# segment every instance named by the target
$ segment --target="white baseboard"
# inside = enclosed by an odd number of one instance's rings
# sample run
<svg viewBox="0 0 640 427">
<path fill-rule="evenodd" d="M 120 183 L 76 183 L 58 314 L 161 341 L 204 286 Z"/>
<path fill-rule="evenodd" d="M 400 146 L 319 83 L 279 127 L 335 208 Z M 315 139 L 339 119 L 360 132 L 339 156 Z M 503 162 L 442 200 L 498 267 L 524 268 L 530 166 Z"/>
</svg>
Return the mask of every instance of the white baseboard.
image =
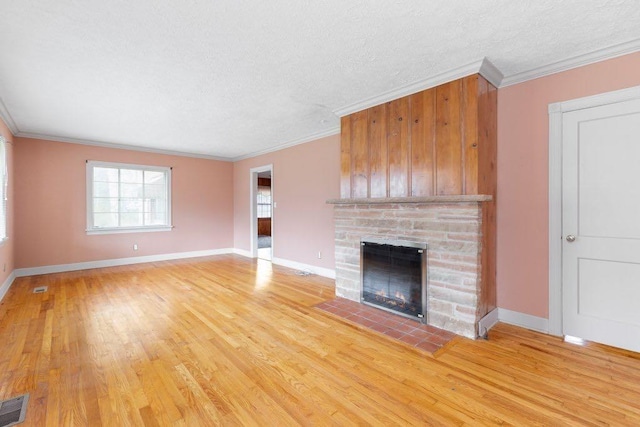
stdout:
<svg viewBox="0 0 640 427">
<path fill-rule="evenodd" d="M 232 248 L 223 249 L 196 251 L 133 257 L 67 264 L 51 265 L 38 267 L 15 269 L 4 284 L 0 288 L 0 300 L 12 282 L 15 277 L 21 277 L 62 272 L 127 265 L 133 264 L 181 259 L 216 255 L 227 254 L 235 254 L 247 257 L 252 258 L 250 251 Z M 298 270 L 305 271 L 325 277 L 335 279 L 335 270 L 323 268 L 279 258 L 273 258 L 272 263 Z"/>
<path fill-rule="evenodd" d="M 28 268 L 23 268 L 14 270 L 15 277 L 20 277 L 45 274 L 108 267 L 162 261 L 226 254 L 234 253 L 234 249 L 229 248 L 223 249 L 207 250 L 153 255 L 104 260 L 67 264 L 53 265 Z"/>
<path fill-rule="evenodd" d="M 485 337 L 487 332 L 494 326 L 498 323 L 499 319 L 499 309 L 497 308 L 487 314 L 479 321 L 478 326 L 478 335 L 481 337 Z"/>
<path fill-rule="evenodd" d="M 16 277 L 15 270 L 10 273 L 10 274 L 6 279 L 2 285 L 0 287 L 0 301 L 3 301 L 2 300 L 8 291 Z"/>
<path fill-rule="evenodd" d="M 527 314 L 509 310 L 502 308 L 498 308 L 498 315 L 499 321 L 510 324 L 545 333 L 549 333 L 549 323 L 548 319 L 543 318 Z"/>
<path fill-rule="evenodd" d="M 293 261 L 275 257 L 271 260 L 273 264 L 279 265 L 298 270 L 302 271 L 306 271 L 310 273 L 325 277 L 332 279 L 335 279 L 335 270 L 314 266 Z"/>
<path fill-rule="evenodd" d="M 332 279 L 335 279 L 335 270 L 314 266 L 285 259 L 273 257 L 271 261 L 274 264 L 283 266 L 297 270 L 304 271 L 314 274 Z M 249 258 L 254 258 L 250 251 L 234 248 L 232 253 Z"/>
<path fill-rule="evenodd" d="M 253 258 L 251 252 L 246 250 L 234 248 L 232 251 L 235 254 L 249 258 Z"/>
</svg>

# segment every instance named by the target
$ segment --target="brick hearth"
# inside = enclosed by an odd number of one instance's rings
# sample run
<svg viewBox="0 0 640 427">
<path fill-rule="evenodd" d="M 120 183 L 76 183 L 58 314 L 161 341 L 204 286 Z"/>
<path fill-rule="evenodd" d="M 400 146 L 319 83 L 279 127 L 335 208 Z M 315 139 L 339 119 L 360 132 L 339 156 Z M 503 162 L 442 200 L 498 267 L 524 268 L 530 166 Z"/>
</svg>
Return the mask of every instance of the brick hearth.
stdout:
<svg viewBox="0 0 640 427">
<path fill-rule="evenodd" d="M 346 203 L 342 201 L 334 206 L 336 259 L 336 296 L 360 302 L 361 283 L 360 278 L 360 240 L 367 237 L 424 242 L 428 244 L 427 263 L 427 324 L 471 338 L 477 338 L 477 322 L 481 319 L 478 304 L 481 289 L 482 211 L 481 201 L 413 203 Z"/>
<path fill-rule="evenodd" d="M 424 325 L 415 320 L 402 317 L 362 304 L 341 298 L 337 298 L 315 305 L 320 309 L 357 324 L 380 333 L 416 348 L 433 354 L 453 339 L 455 334 L 428 325 Z"/>
</svg>

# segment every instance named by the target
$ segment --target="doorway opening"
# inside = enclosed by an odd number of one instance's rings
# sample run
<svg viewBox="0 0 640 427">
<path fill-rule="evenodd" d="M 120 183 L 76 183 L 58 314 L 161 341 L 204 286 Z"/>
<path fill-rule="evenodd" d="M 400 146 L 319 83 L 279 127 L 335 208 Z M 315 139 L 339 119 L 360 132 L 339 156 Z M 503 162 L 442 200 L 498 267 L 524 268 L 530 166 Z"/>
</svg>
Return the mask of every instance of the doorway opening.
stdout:
<svg viewBox="0 0 640 427">
<path fill-rule="evenodd" d="M 252 256 L 266 260 L 271 261 L 273 256 L 273 169 L 271 165 L 251 169 L 251 216 L 252 220 L 251 235 L 251 240 Z"/>
</svg>

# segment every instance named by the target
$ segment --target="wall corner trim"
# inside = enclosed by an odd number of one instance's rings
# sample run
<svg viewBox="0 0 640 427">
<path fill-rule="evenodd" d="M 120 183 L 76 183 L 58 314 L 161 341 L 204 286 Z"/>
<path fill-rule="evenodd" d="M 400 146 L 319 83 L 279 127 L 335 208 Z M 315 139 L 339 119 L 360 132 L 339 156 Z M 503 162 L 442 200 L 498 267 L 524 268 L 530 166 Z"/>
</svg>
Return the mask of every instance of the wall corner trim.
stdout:
<svg viewBox="0 0 640 427">
<path fill-rule="evenodd" d="M 3 301 L 2 300 L 10 288 L 14 281 L 17 276 L 15 270 L 9 274 L 9 275 L 4 282 L 0 287 L 0 301 Z"/>
<path fill-rule="evenodd" d="M 495 87 L 499 88 L 502 83 L 504 76 L 502 72 L 491 62 L 485 57 L 482 61 L 478 73 L 481 75 Z"/>
<path fill-rule="evenodd" d="M 544 333 L 549 333 L 549 324 L 548 319 L 543 318 L 523 313 L 502 308 L 498 308 L 498 315 L 499 321 L 509 324 Z"/>
<path fill-rule="evenodd" d="M 4 102 L 0 96 L 0 118 L 6 125 L 15 137 L 19 132 L 19 130 L 16 124 L 8 110 Z"/>
<path fill-rule="evenodd" d="M 488 331 L 499 322 L 499 309 L 495 307 L 495 309 L 486 314 L 478 323 L 478 336 L 485 337 Z"/>
</svg>

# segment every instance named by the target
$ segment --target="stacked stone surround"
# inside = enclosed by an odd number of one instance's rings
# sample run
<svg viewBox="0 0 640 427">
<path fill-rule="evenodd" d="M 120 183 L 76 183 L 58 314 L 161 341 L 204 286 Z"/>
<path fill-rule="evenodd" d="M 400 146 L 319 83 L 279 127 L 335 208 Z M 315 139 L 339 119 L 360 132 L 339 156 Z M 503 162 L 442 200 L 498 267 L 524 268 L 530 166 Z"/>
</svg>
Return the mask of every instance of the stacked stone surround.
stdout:
<svg viewBox="0 0 640 427">
<path fill-rule="evenodd" d="M 477 324 L 480 319 L 478 304 L 481 286 L 482 201 L 470 201 L 462 196 L 460 202 L 450 198 L 440 202 L 416 203 L 366 203 L 364 199 L 353 203 L 334 201 L 336 277 L 336 295 L 351 300 L 360 301 L 361 286 L 360 269 L 360 240 L 370 237 L 394 240 L 403 240 L 427 243 L 427 324 L 471 338 L 477 338 Z"/>
</svg>

